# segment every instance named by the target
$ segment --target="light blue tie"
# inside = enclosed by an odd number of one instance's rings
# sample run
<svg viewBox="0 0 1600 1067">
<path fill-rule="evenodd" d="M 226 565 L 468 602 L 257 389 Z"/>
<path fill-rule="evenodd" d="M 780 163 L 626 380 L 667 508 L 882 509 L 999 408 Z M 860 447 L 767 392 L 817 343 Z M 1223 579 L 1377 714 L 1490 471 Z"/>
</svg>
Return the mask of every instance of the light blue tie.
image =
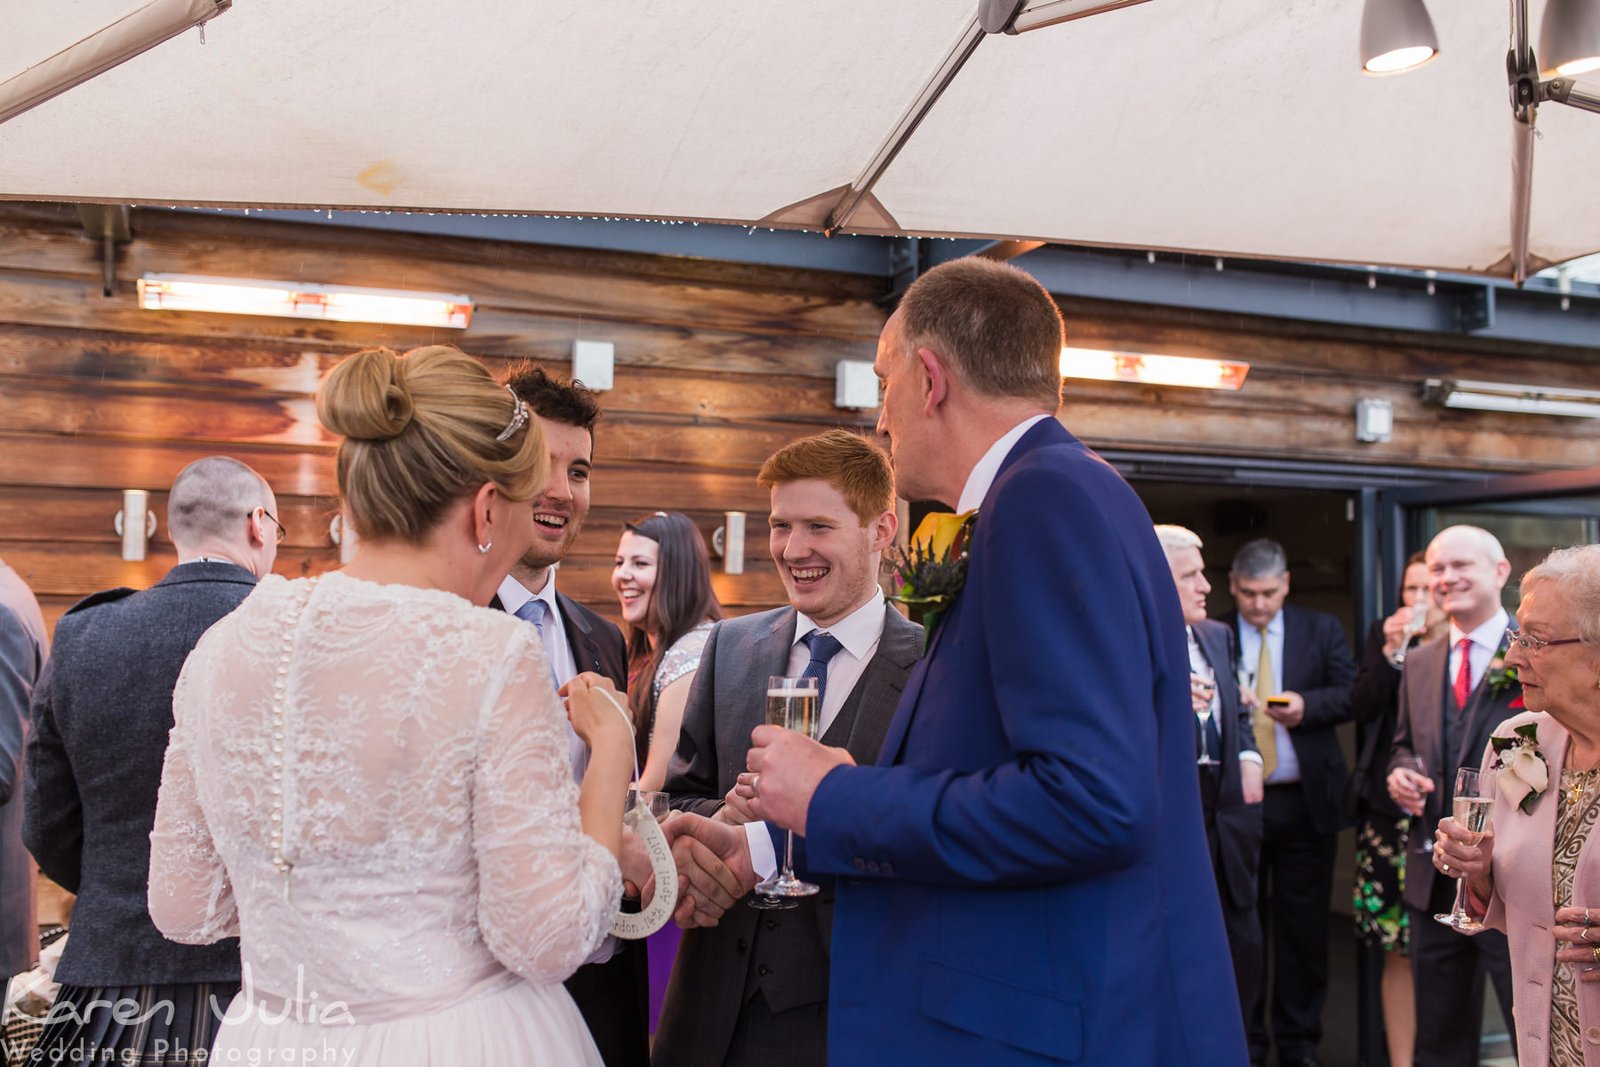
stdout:
<svg viewBox="0 0 1600 1067">
<path fill-rule="evenodd" d="M 520 619 L 534 624 L 538 631 L 546 655 L 548 672 L 552 685 L 559 691 L 560 683 L 548 634 L 547 623 L 550 617 L 549 606 L 543 601 L 535 597 L 522 605 L 514 614 Z M 588 748 L 568 722 L 567 727 L 570 760 L 573 767 L 575 780 L 581 783 L 588 759 Z"/>
<path fill-rule="evenodd" d="M 542 599 L 532 598 L 515 611 L 516 617 L 535 625 L 539 633 L 542 645 L 546 654 L 547 666 L 552 683 L 559 689 L 554 662 L 546 625 L 549 613 L 547 604 Z"/>
</svg>

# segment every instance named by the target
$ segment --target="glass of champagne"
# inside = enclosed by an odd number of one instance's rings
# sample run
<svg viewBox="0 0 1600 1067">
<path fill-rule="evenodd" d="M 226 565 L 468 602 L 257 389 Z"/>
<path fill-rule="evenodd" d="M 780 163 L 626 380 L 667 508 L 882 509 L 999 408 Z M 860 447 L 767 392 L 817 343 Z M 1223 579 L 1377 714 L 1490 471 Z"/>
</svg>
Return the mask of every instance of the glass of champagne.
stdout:
<svg viewBox="0 0 1600 1067">
<path fill-rule="evenodd" d="M 1212 717 L 1216 691 L 1215 673 L 1208 667 L 1202 667 L 1191 674 L 1191 693 L 1200 727 L 1198 766 L 1217 766 L 1220 761 L 1211 757 L 1209 750 L 1209 724 Z"/>
<path fill-rule="evenodd" d="M 1403 666 L 1409 651 L 1412 639 L 1426 628 L 1428 611 L 1426 603 L 1419 603 L 1411 607 L 1411 613 L 1403 625 L 1400 646 L 1391 657 L 1391 662 L 1397 667 Z"/>
<path fill-rule="evenodd" d="M 669 796 L 666 792 L 643 790 L 634 785 L 629 788 L 625 811 L 638 807 L 648 810 L 658 823 L 666 821 L 669 811 Z"/>
<path fill-rule="evenodd" d="M 1407 812 L 1410 822 L 1410 832 L 1413 852 L 1431 856 L 1435 843 L 1432 835 L 1427 832 L 1427 798 L 1433 793 L 1425 794 L 1421 809 L 1415 813 Z M 1430 779 L 1437 793 L 1438 783 L 1433 778 L 1424 759 L 1416 754 L 1402 759 L 1398 765 Z"/>
<path fill-rule="evenodd" d="M 819 735 L 820 703 L 816 678 L 771 676 L 768 681 L 766 696 L 766 723 L 795 731 L 815 740 Z M 793 870 L 793 831 L 787 833 L 782 867 L 776 874 L 755 886 L 756 895 L 750 900 L 753 907 L 768 909 L 792 908 L 798 906 L 799 900 L 817 893 L 820 887 L 798 879 Z"/>
<path fill-rule="evenodd" d="M 1492 772 L 1482 773 L 1476 768 L 1461 768 L 1457 774 L 1452 810 L 1452 815 L 1459 828 L 1469 836 L 1471 843 L 1475 844 L 1490 825 L 1494 794 L 1493 788 L 1494 776 Z M 1469 915 L 1466 910 L 1467 880 L 1464 876 L 1459 879 L 1453 908 L 1450 913 L 1435 915 L 1436 921 L 1460 931 L 1476 931 L 1483 928 L 1482 921 Z"/>
</svg>

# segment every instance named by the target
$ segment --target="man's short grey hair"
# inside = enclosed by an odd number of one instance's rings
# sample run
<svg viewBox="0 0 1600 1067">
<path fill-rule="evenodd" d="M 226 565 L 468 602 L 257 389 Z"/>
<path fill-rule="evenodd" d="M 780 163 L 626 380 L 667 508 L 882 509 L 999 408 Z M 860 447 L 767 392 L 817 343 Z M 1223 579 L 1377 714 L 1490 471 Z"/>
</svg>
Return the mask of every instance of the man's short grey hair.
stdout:
<svg viewBox="0 0 1600 1067">
<path fill-rule="evenodd" d="M 1508 560 L 1503 547 L 1496 536 L 1481 527 L 1463 524 L 1451 526 L 1439 531 L 1429 544 L 1430 548 L 1448 535 L 1463 535 L 1473 542 L 1493 564 Z"/>
<path fill-rule="evenodd" d="M 1259 538 L 1248 542 L 1239 548 L 1234 556 L 1230 570 L 1232 577 L 1254 580 L 1280 576 L 1288 571 L 1286 553 L 1281 544 L 1269 538 Z"/>
<path fill-rule="evenodd" d="M 1167 524 L 1156 524 L 1154 529 L 1163 550 L 1169 554 L 1189 548 L 1199 550 L 1203 549 L 1203 542 L 1194 532 L 1182 526 Z"/>
<path fill-rule="evenodd" d="M 176 545 L 189 547 L 212 541 L 241 542 L 244 535 L 244 519 L 257 508 L 268 506 L 270 489 L 264 479 L 247 465 L 233 458 L 219 455 L 196 460 L 182 470 L 173 483 L 168 497 L 167 518 L 169 534 Z"/>
<path fill-rule="evenodd" d="M 1571 606 L 1577 621 L 1577 636 L 1591 647 L 1600 646 L 1600 545 L 1583 545 L 1554 550 L 1540 563 L 1525 573 L 1521 580 L 1520 593 L 1525 598 L 1536 586 L 1547 585 L 1558 590 Z"/>
</svg>

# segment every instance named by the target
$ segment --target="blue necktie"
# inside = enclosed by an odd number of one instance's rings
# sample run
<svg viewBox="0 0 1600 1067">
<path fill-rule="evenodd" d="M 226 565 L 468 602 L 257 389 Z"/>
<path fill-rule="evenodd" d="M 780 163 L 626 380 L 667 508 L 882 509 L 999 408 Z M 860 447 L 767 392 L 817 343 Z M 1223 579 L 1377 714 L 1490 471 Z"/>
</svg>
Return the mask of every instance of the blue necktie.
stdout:
<svg viewBox="0 0 1600 1067">
<path fill-rule="evenodd" d="M 814 631 L 801 638 L 810 651 L 810 659 L 800 677 L 807 678 L 816 678 L 818 691 L 817 702 L 819 717 L 823 706 L 824 690 L 827 678 L 827 666 L 832 657 L 844 648 L 838 639 L 823 631 Z"/>
<path fill-rule="evenodd" d="M 548 608 L 545 602 L 537 598 L 532 598 L 515 611 L 515 617 L 534 624 L 539 632 L 541 643 L 546 655 L 548 670 L 553 684 L 559 689 L 559 684 L 556 679 L 556 670 L 551 651 L 546 625 L 548 617 Z"/>
</svg>

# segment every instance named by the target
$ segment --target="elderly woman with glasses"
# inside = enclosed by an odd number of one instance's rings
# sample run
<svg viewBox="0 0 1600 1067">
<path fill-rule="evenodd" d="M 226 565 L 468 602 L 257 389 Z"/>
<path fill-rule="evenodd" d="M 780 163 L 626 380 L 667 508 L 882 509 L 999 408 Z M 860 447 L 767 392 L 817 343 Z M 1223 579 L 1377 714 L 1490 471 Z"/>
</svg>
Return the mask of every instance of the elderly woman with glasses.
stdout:
<svg viewBox="0 0 1600 1067">
<path fill-rule="evenodd" d="M 1496 772 L 1491 828 L 1476 836 L 1452 818 L 1441 821 L 1433 861 L 1443 875 L 1466 879 L 1468 910 L 1508 936 L 1511 954 L 1519 1062 L 1525 1067 L 1547 1064 L 1600 1067 L 1600 835 L 1593 832 L 1600 813 L 1600 544 L 1557 550 L 1522 577 L 1522 601 L 1506 661 L 1522 682 L 1526 709 L 1497 728 L 1483 766 Z"/>
</svg>

